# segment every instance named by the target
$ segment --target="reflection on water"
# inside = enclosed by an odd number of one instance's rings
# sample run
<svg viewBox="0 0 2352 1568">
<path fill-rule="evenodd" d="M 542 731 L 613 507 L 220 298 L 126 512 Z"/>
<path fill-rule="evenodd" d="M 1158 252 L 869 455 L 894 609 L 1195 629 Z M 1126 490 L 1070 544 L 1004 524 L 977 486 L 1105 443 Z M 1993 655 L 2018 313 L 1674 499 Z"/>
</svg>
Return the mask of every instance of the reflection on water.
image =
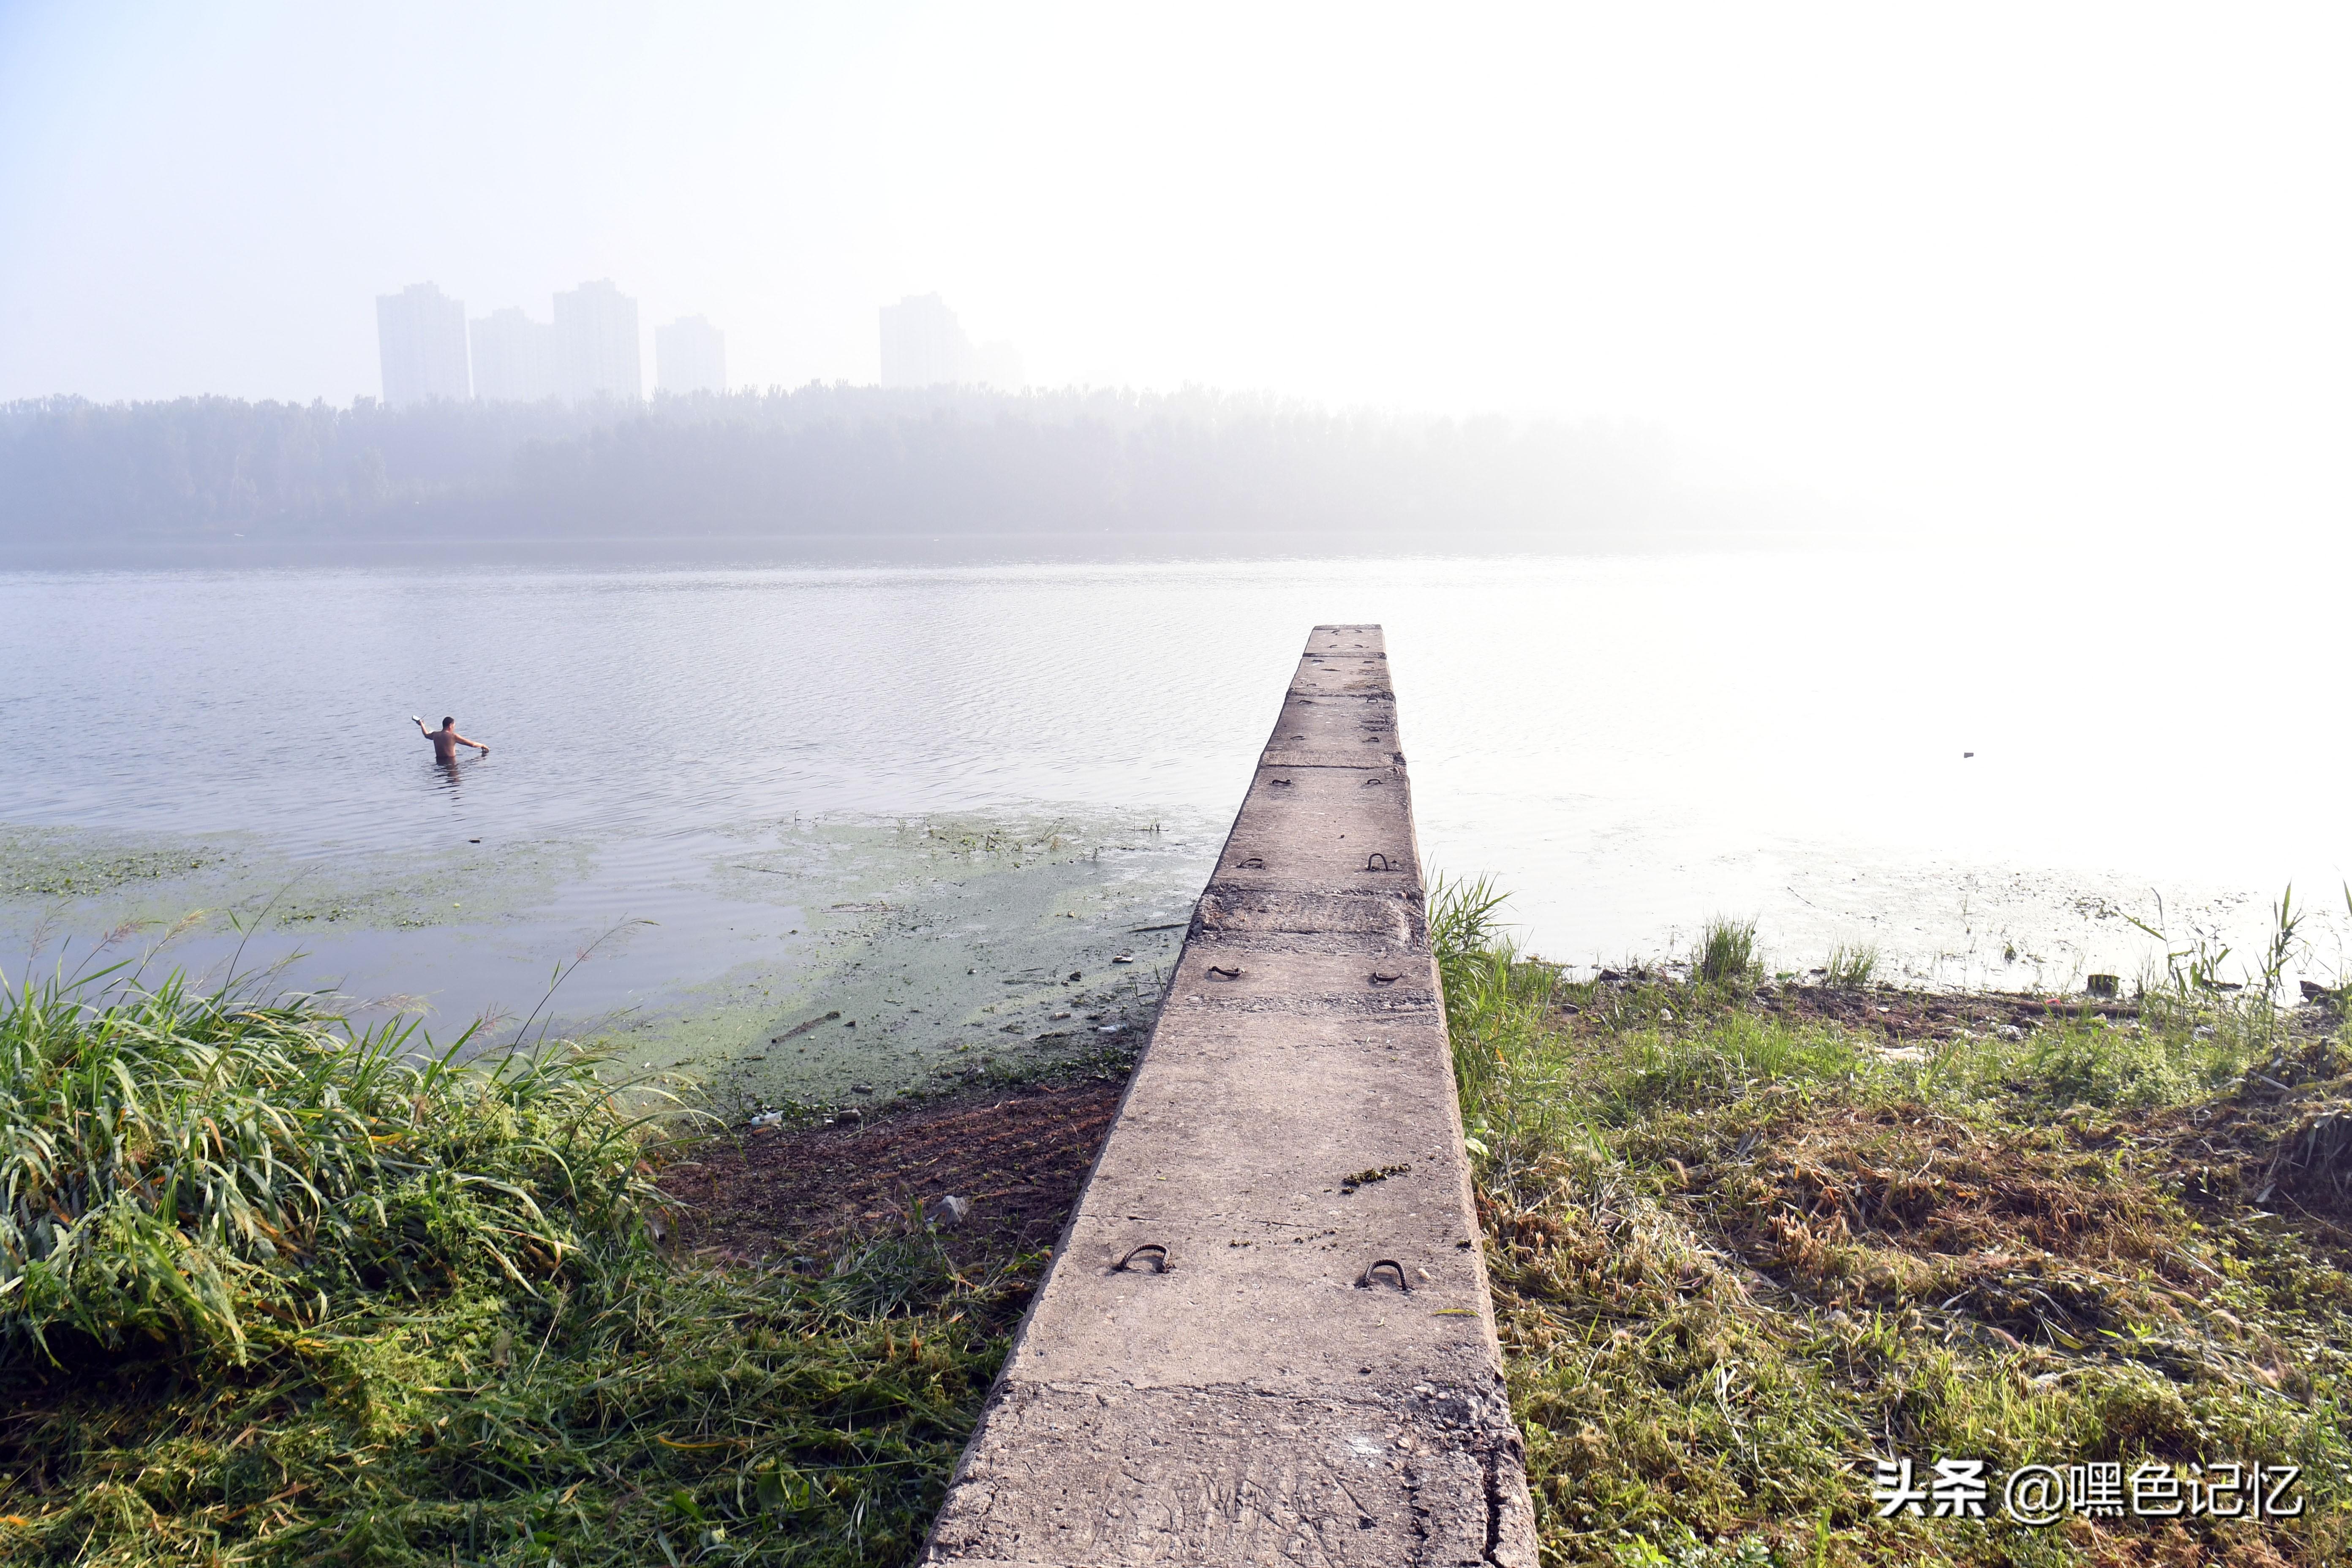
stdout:
<svg viewBox="0 0 2352 1568">
<path fill-rule="evenodd" d="M 1802 968 L 1838 941 L 1868 940 L 1918 975 L 2054 984 L 2090 966 L 2132 973 L 2150 946 L 2121 916 L 2199 919 L 2251 948 L 2268 900 L 2289 878 L 2331 900 L 2352 851 L 2334 795 L 2351 742 L 2330 719 L 2331 571 L 2276 581 L 2199 564 L 1760 553 L 1656 558 L 643 572 L 325 570 L 0 575 L 5 720 L 39 742 L 37 765 L 12 769 L 0 822 L 232 844 L 334 886 L 415 861 L 449 869 L 446 896 L 341 921 L 363 979 L 383 989 L 431 990 L 445 1018 L 513 1001 L 586 935 L 631 914 L 677 921 L 608 960 L 592 1004 L 660 1005 L 735 970 L 740 955 L 713 938 L 745 905 L 710 890 L 725 837 L 763 823 L 965 817 L 1163 824 L 1178 830 L 1145 901 L 1193 886 L 1242 790 L 1307 626 L 1319 620 L 1386 624 L 1427 860 L 1441 870 L 1496 876 L 1534 947 L 1576 962 L 1657 950 L 1715 912 L 1757 916 L 1768 958 Z M 442 768 L 418 757 L 410 713 L 452 711 L 496 749 Z M 467 914 L 463 868 L 478 866 L 489 910 Z M 37 899 L 9 903 L 20 937 Z"/>
</svg>

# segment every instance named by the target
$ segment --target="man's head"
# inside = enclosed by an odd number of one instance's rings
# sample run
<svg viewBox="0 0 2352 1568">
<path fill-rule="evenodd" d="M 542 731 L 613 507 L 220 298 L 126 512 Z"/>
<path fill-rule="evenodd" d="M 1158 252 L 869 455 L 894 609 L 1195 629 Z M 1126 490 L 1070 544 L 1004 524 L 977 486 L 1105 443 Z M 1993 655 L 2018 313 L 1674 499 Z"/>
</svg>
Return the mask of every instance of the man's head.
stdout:
<svg viewBox="0 0 2352 1568">
<path fill-rule="evenodd" d="M 454 729 L 454 717 L 445 716 L 441 721 L 442 729 L 446 730 Z"/>
</svg>

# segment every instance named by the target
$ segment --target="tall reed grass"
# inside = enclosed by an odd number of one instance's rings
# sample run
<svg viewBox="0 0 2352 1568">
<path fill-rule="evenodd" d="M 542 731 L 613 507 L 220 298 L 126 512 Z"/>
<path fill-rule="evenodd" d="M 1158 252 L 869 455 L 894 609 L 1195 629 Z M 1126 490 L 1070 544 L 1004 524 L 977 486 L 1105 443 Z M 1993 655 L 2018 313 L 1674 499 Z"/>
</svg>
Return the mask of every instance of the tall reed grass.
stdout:
<svg viewBox="0 0 2352 1568">
<path fill-rule="evenodd" d="M 590 1054 L 562 1044 L 466 1059 L 470 1035 L 429 1053 L 412 1024 L 357 1029 L 303 998 L 262 1001 L 233 988 L 201 994 L 176 974 L 151 990 L 118 978 L 27 984 L 0 993 L 0 1359 L 58 1352 L 61 1336 L 100 1349 L 167 1340 L 242 1359 L 251 1318 L 314 1319 L 338 1291 L 352 1286 L 417 1297 L 487 1271 L 527 1291 L 559 1279 L 591 1237 L 621 1237 L 639 1227 L 652 1186 L 644 1144 L 650 1125 Z"/>
<path fill-rule="evenodd" d="M 914 1558 L 1042 1258 L 1028 1258 L 970 1277 L 919 1225 L 883 1225 L 817 1266 L 709 1267 L 655 1241 L 656 1166 L 675 1149 L 679 1106 L 569 1045 L 467 1055 L 470 1039 L 433 1049 L 410 1027 L 354 1028 L 310 1000 L 102 983 L 22 987 L 0 1001 L 0 1563 L 119 1568 L 188 1563 L 567 1564 L 571 1567 L 723 1562 L 898 1565 Z"/>
</svg>

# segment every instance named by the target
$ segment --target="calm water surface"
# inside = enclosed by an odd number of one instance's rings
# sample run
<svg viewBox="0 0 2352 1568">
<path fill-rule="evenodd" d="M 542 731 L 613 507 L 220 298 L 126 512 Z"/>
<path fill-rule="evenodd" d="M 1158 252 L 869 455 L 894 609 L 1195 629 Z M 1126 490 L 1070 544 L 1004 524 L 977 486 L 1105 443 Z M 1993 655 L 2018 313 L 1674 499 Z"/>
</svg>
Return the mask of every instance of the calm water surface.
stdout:
<svg viewBox="0 0 2352 1568">
<path fill-rule="evenodd" d="M 300 944 L 352 987 L 426 993 L 444 1017 L 533 995 L 552 960 L 625 915 L 661 920 L 592 963 L 578 1005 L 667 1005 L 743 965 L 723 933 L 783 942 L 815 929 L 803 852 L 751 892 L 721 875 L 833 825 L 1025 825 L 1119 864 L 1127 913 L 1187 903 L 1242 793 L 1307 626 L 1321 620 L 1385 624 L 1427 861 L 1438 871 L 1495 877 L 1533 948 L 1580 963 L 1661 951 L 1716 912 L 1757 918 L 1769 961 L 1801 970 L 1840 941 L 1875 941 L 1895 968 L 1937 981 L 2056 984 L 2093 967 L 2133 973 L 2155 948 L 2121 913 L 2252 947 L 2284 884 L 2338 917 L 2351 854 L 2332 573 L 1888 553 L 1704 557 L 688 572 L 318 570 L 0 574 L 0 709 L 18 746 L 0 794 L 0 825 L 79 834 L 40 845 L 228 845 L 318 906 L 352 886 L 350 919 L 310 921 Z M 52 884 L 0 907 L 20 957 L 41 911 L 68 925 L 170 904 L 168 879 L 79 899 Z M 494 752 L 438 769 L 408 718 L 447 714 Z M 822 846 L 837 890 L 875 844 L 854 836 Z M 432 920 L 362 903 L 399 879 Z M 2340 919 L 2314 927 L 2319 973 L 2337 963 Z"/>
</svg>

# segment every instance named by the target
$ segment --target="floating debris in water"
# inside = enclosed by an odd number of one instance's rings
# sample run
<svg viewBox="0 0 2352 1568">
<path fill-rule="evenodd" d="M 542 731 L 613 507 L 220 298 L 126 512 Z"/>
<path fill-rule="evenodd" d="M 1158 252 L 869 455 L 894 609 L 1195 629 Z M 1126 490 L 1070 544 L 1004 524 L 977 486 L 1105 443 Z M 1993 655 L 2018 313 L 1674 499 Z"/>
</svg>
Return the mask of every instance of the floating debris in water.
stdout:
<svg viewBox="0 0 2352 1568">
<path fill-rule="evenodd" d="M 824 1022 L 838 1018 L 840 1015 L 838 1010 L 827 1012 L 820 1017 L 808 1020 L 772 1038 L 771 1043 L 782 1043 L 813 1030 Z"/>
</svg>

